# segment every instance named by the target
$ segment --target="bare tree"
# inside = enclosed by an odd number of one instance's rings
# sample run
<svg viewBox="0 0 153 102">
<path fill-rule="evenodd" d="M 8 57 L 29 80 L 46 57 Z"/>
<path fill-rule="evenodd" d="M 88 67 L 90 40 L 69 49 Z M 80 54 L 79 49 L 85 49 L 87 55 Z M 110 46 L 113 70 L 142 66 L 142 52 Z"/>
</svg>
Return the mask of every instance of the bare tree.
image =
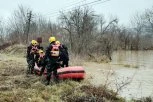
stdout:
<svg viewBox="0 0 153 102">
<path fill-rule="evenodd" d="M 61 23 L 63 24 L 63 28 L 69 33 L 70 46 L 71 46 L 72 51 L 78 54 L 82 53 L 86 53 L 84 52 L 87 51 L 84 46 L 86 46 L 86 48 L 88 48 L 90 44 L 94 28 L 96 25 L 95 19 L 95 15 L 93 14 L 93 10 L 92 12 L 89 8 L 80 9 L 82 8 L 77 8 L 72 11 L 71 11 L 67 14 L 61 13 Z"/>
<path fill-rule="evenodd" d="M 147 32 L 153 35 L 153 6 L 151 9 L 147 9 L 144 14 L 143 17 L 144 15 L 144 24 L 146 27 Z"/>
<path fill-rule="evenodd" d="M 102 20 L 103 18 L 99 21 L 102 21 L 100 22 L 101 28 L 100 32 L 101 36 L 99 40 L 101 44 L 101 51 L 99 51 L 103 54 L 104 54 L 110 59 L 108 60 L 112 60 L 111 55 L 113 50 L 113 46 L 115 39 L 115 34 L 117 30 L 117 26 L 118 20 L 117 18 L 112 18 L 114 19 L 110 20 L 106 25 L 105 22 L 106 21 Z M 102 26 L 103 24 L 103 28 Z M 103 53 L 102 52 L 103 50 Z"/>
<path fill-rule="evenodd" d="M 132 49 L 139 50 L 140 44 L 140 36 L 141 36 L 144 24 L 143 23 L 143 19 L 141 15 L 142 14 L 137 13 L 133 18 L 133 20 L 131 22 L 134 29 L 136 31 L 135 36 L 134 35 L 135 40 L 132 45 L 133 45 L 132 48 Z"/>
<path fill-rule="evenodd" d="M 26 42 L 27 38 L 27 34 L 24 34 L 27 32 L 27 28 L 28 22 L 27 24 L 28 17 L 27 15 L 30 10 L 29 8 L 23 7 L 22 5 L 20 6 L 19 6 L 18 10 L 15 10 L 13 14 L 12 18 L 10 18 L 10 22 L 9 26 L 8 26 L 10 30 L 8 31 L 10 31 L 10 35 L 11 37 L 16 36 L 12 39 L 10 40 L 14 41 L 23 42 L 21 43 Z"/>
<path fill-rule="evenodd" d="M 1 46 L 4 42 L 4 24 L 1 20 L 0 22 L 0 44 Z"/>
<path fill-rule="evenodd" d="M 153 45 L 152 39 L 153 35 L 153 8 L 149 9 L 148 8 L 145 12 L 141 13 L 139 13 L 135 14 L 135 15 L 132 20 L 132 25 L 134 29 L 135 32 L 133 32 L 134 36 L 133 37 L 132 45 L 132 49 L 138 50 L 139 49 L 150 49 Z M 150 38 L 148 39 L 147 37 L 149 36 Z M 146 40 L 147 38 L 147 42 Z"/>
</svg>

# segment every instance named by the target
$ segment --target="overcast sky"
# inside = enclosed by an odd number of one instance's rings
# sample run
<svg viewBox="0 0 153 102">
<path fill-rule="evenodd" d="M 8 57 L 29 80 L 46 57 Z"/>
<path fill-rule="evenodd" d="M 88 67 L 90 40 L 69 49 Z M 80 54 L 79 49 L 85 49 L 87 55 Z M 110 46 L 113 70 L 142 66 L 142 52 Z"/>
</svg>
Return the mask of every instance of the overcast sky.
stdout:
<svg viewBox="0 0 153 102">
<path fill-rule="evenodd" d="M 58 15 L 59 14 L 55 12 L 57 12 L 60 10 L 66 10 L 66 11 L 74 7 L 75 6 L 74 4 L 78 5 L 82 5 L 82 4 L 94 1 L 97 1 L 95 0 L 58 0 L 0 0 L 0 17 L 6 19 L 11 16 L 12 12 L 19 7 L 18 6 L 18 5 L 22 5 L 28 7 L 29 7 L 36 12 L 37 12 L 44 15 L 49 18 L 54 20 Z M 119 17 L 120 23 L 127 24 L 128 24 L 132 15 L 137 12 L 141 12 L 148 8 L 151 8 L 153 5 L 153 0 L 111 0 L 109 1 L 104 3 L 98 2 L 99 3 L 92 6 L 92 7 L 98 15 L 99 14 L 104 14 L 107 19 L 111 15 Z"/>
</svg>

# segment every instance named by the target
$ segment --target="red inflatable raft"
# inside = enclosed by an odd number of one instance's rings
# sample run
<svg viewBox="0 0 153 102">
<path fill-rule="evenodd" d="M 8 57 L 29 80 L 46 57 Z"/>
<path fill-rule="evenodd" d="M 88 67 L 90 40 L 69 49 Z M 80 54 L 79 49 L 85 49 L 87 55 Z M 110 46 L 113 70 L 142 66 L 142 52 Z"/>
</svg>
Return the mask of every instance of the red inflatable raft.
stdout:
<svg viewBox="0 0 153 102">
<path fill-rule="evenodd" d="M 75 66 L 71 67 L 59 68 L 57 71 L 59 78 L 60 79 L 84 79 L 85 77 L 85 72 L 83 67 L 79 66 Z M 35 69 L 35 73 L 39 75 L 40 73 L 41 68 L 38 67 L 36 63 L 34 69 Z M 44 72 L 45 77 L 47 73 L 46 74 L 46 69 Z"/>
<path fill-rule="evenodd" d="M 67 67 L 58 69 L 58 74 L 60 79 L 70 79 L 68 78 L 73 79 L 84 79 L 85 75 L 85 71 L 84 71 L 83 67 L 79 66 L 75 66 L 71 67 Z"/>
</svg>

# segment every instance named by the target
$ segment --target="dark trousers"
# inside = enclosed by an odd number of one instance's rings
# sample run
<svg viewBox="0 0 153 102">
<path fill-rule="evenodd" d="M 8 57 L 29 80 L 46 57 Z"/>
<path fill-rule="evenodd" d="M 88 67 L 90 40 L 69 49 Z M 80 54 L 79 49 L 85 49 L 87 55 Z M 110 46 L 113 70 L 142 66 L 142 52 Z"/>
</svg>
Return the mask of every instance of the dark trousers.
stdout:
<svg viewBox="0 0 153 102">
<path fill-rule="evenodd" d="M 68 67 L 69 66 L 68 61 L 69 60 L 64 60 L 61 66 L 62 67 Z"/>
<path fill-rule="evenodd" d="M 31 73 L 32 74 L 34 70 L 35 62 L 35 60 L 33 59 L 27 58 L 28 67 L 27 72 L 27 73 Z"/>
<path fill-rule="evenodd" d="M 54 76 L 54 81 L 58 81 L 58 77 L 57 70 L 59 66 L 56 59 L 48 59 L 46 67 L 47 71 L 47 79 L 46 77 L 48 84 L 50 81 L 50 79 L 52 75 L 52 71 Z"/>
<path fill-rule="evenodd" d="M 38 67 L 42 67 L 40 71 L 40 76 L 43 74 L 45 69 L 46 65 L 45 61 L 40 61 L 42 62 L 37 63 Z"/>
</svg>

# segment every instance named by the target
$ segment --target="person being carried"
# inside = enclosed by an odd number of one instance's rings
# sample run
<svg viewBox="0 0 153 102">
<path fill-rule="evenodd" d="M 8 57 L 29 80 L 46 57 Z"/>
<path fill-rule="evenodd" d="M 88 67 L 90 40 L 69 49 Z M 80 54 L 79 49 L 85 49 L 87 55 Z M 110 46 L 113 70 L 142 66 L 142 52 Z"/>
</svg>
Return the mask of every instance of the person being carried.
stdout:
<svg viewBox="0 0 153 102">
<path fill-rule="evenodd" d="M 60 57 L 60 46 L 56 45 L 55 41 L 56 43 L 56 38 L 54 37 L 50 37 L 49 40 L 49 46 L 47 47 L 44 60 L 46 64 L 47 74 L 46 83 L 44 84 L 49 85 L 52 72 L 53 72 L 54 77 L 54 81 L 57 82 L 58 82 L 58 79 L 57 70 L 59 66 L 58 62 Z"/>
<path fill-rule="evenodd" d="M 69 63 L 69 59 L 68 48 L 64 45 L 59 42 L 61 41 L 56 41 L 56 43 L 59 47 L 60 46 L 61 49 L 60 60 L 62 62 L 61 67 L 68 67 L 69 65 L 68 61 Z"/>
<path fill-rule="evenodd" d="M 27 74 L 31 73 L 32 75 L 33 73 L 35 62 L 35 58 L 38 52 L 38 46 L 37 48 L 38 42 L 36 40 L 32 40 L 31 43 L 27 48 L 27 58 L 26 56 L 27 60 L 28 66 Z"/>
<path fill-rule="evenodd" d="M 40 72 L 40 74 L 37 73 L 40 77 L 43 73 L 45 69 L 45 65 L 47 65 L 43 62 L 45 62 L 44 59 L 45 54 L 43 50 L 39 50 L 39 52 L 36 56 L 36 61 L 35 66 L 36 66 L 36 70 L 39 70 L 37 68 L 39 68 Z"/>
<path fill-rule="evenodd" d="M 36 57 L 36 62 L 38 66 L 38 67 L 42 67 L 43 66 L 43 62 L 45 54 L 43 50 L 39 50 L 39 51 Z"/>
</svg>

